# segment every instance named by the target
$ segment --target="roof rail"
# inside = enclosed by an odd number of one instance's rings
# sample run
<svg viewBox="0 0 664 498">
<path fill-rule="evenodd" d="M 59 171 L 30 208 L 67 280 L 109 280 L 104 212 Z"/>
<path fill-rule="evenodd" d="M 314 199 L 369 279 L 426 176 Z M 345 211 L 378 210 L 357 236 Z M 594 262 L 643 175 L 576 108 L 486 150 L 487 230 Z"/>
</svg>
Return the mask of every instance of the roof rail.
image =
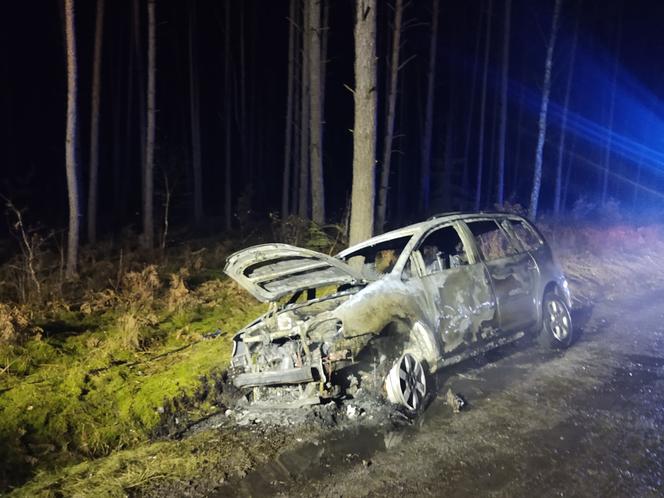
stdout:
<svg viewBox="0 0 664 498">
<path fill-rule="evenodd" d="M 488 214 L 484 211 L 452 211 L 450 212 L 438 213 L 431 216 L 427 219 L 427 221 L 450 216 L 468 215 L 477 214 Z"/>
<path fill-rule="evenodd" d="M 491 210 L 487 211 L 482 210 L 478 211 L 456 211 L 440 213 L 435 214 L 427 218 L 427 222 L 432 220 L 450 216 L 478 215 L 511 215 L 520 216 L 515 213 L 511 213 L 504 211 Z"/>
</svg>

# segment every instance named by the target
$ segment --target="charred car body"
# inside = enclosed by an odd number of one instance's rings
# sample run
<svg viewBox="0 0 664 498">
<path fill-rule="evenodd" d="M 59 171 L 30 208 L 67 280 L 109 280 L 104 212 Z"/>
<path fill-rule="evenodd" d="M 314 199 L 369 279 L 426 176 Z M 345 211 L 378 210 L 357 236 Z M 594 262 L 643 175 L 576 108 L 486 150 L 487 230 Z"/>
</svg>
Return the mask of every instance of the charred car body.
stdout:
<svg viewBox="0 0 664 498">
<path fill-rule="evenodd" d="M 252 396 L 254 401 L 293 405 L 314 403 L 345 393 L 351 395 L 360 387 L 384 394 L 391 401 L 412 410 L 419 409 L 427 391 L 427 374 L 522 337 L 526 333 L 537 331 L 544 341 L 564 348 L 572 343 L 571 304 L 567 282 L 542 235 L 527 219 L 511 214 L 451 213 L 380 235 L 332 256 L 284 244 L 264 244 L 238 251 L 229 257 L 224 271 L 260 301 L 271 303 L 268 312 L 235 334 L 230 373 L 234 385 Z"/>
</svg>

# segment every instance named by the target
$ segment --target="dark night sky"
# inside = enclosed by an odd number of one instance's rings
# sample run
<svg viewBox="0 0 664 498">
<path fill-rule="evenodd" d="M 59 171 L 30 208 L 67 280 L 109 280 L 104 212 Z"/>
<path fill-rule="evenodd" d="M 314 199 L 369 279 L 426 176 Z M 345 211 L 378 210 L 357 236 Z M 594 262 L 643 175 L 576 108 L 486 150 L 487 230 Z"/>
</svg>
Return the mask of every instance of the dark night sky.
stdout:
<svg viewBox="0 0 664 498">
<path fill-rule="evenodd" d="M 612 177 L 613 195 L 625 205 L 631 196 L 628 186 L 640 157 L 645 156 L 643 183 L 657 192 L 662 192 L 662 122 L 661 102 L 664 71 L 664 3 L 644 1 L 563 0 L 560 36 L 555 55 L 552 103 L 562 104 L 575 18 L 579 17 L 580 33 L 571 108 L 578 119 L 573 121 L 576 138 L 568 141 L 579 157 L 573 163 L 570 204 L 581 194 L 593 198 L 606 135 L 606 120 L 618 28 L 622 25 L 615 122 L 618 148 L 626 149 L 612 157 L 617 177 Z M 0 193 L 29 209 L 28 222 L 62 228 L 66 220 L 66 190 L 64 170 L 65 68 L 61 6 L 59 0 L 24 1 L 5 4 L 0 37 L 2 47 Z M 240 6 L 243 2 L 246 49 L 247 122 L 256 146 L 251 159 L 234 155 L 234 203 L 248 181 L 246 161 L 252 161 L 255 208 L 262 213 L 278 208 L 282 165 L 287 66 L 288 1 L 231 0 L 234 88 L 239 87 Z M 130 105 L 127 100 L 127 72 L 130 49 L 131 1 L 107 0 L 103 60 L 101 134 L 101 226 L 106 231 L 137 222 L 140 197 L 137 79 Z M 157 0 L 157 128 L 157 190 L 165 171 L 175 187 L 174 219 L 185 222 L 191 201 L 189 164 L 187 19 L 190 3 L 183 0 Z M 525 204 L 530 180 L 546 42 L 550 29 L 553 0 L 514 0 L 510 57 L 510 94 L 508 146 L 508 172 L 516 165 L 517 179 L 508 176 L 507 194 Z M 353 1 L 331 0 L 325 111 L 324 160 L 328 214 L 338 218 L 349 196 L 352 156 L 353 98 L 344 85 L 353 86 Z M 475 38 L 484 1 L 453 2 L 442 0 L 434 120 L 434 171 L 442 159 L 446 117 L 452 103 L 452 154 L 456 170 L 461 168 L 469 108 Z M 221 216 L 223 201 L 224 2 L 196 1 L 198 16 L 196 38 L 202 114 L 205 210 L 212 217 Z M 415 56 L 404 71 L 397 120 L 400 150 L 394 176 L 401 186 L 394 189 L 393 218 L 407 220 L 418 198 L 409 186 L 416 186 L 429 40 L 430 1 L 418 0 L 409 6 L 404 16 L 416 23 L 405 34 L 403 58 Z M 79 63 L 79 100 L 81 185 L 85 187 L 88 152 L 91 67 L 96 2 L 76 0 L 76 22 Z M 494 1 L 486 134 L 491 141 L 499 85 L 503 2 Z M 379 130 L 383 122 L 386 39 L 389 35 L 387 3 L 379 2 L 378 35 L 379 77 Z M 554 110 L 549 123 L 548 163 L 553 164 L 559 129 Z M 544 208 L 548 209 L 550 195 L 545 162 Z M 487 144 L 488 165 L 494 164 L 495 146 Z M 517 125 L 520 101 L 526 105 L 520 129 Z M 486 199 L 491 196 L 491 176 L 486 176 Z M 145 3 L 141 2 L 141 29 L 145 29 Z M 659 193 L 650 193 L 647 202 L 659 202 Z M 477 103 L 472 134 L 477 135 Z M 238 151 L 239 137 L 234 129 L 233 144 Z M 471 151 L 471 172 L 475 160 Z"/>
</svg>

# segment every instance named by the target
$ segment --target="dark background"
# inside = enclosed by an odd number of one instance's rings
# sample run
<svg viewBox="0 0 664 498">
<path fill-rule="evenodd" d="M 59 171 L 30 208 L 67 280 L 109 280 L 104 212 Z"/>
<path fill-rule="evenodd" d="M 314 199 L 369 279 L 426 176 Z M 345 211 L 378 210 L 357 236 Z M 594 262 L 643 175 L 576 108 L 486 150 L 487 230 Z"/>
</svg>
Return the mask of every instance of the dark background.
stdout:
<svg viewBox="0 0 664 498">
<path fill-rule="evenodd" d="M 157 0 L 157 96 L 156 208 L 159 212 L 165 174 L 173 190 L 173 223 L 188 227 L 193 202 L 191 185 L 187 25 L 189 12 L 195 6 L 197 17 L 195 39 L 201 104 L 204 204 L 208 230 L 217 233 L 222 225 L 224 157 L 224 94 L 228 90 L 237 104 L 241 43 L 244 39 L 248 130 L 252 153 L 242 158 L 238 128 L 233 126 L 233 207 L 249 191 L 253 216 L 263 218 L 280 206 L 287 77 L 288 1 L 231 0 L 233 89 L 224 88 L 224 1 Z M 558 42 L 554 52 L 553 83 L 540 206 L 543 211 L 551 210 L 554 168 L 560 131 L 560 107 L 563 102 L 575 22 L 579 21 L 579 40 L 575 63 L 565 166 L 571 170 L 566 209 L 571 210 L 579 199 L 595 203 L 601 183 L 601 166 L 609 132 L 607 124 L 615 57 L 619 60 L 614 117 L 609 194 L 622 209 L 650 209 L 661 204 L 663 160 L 661 92 L 664 63 L 663 2 L 635 1 L 563 0 Z M 67 218 L 64 148 L 66 77 L 62 4 L 56 0 L 5 3 L 0 24 L 0 110 L 0 192 L 26 211 L 26 224 L 63 229 Z M 468 208 L 473 194 L 461 190 L 461 170 L 467 161 L 474 179 L 482 63 L 479 59 L 474 114 L 469 114 L 477 30 L 484 30 L 485 1 L 454 2 L 442 0 L 440 10 L 432 159 L 432 210 Z M 132 1 L 107 0 L 102 63 L 99 212 L 100 233 L 110 234 L 128 226 L 140 231 L 140 195 L 139 74 L 134 74 L 132 92 L 127 91 L 131 45 Z M 526 205 L 530 194 L 546 46 L 550 34 L 553 1 L 513 0 L 511 20 L 506 199 Z M 413 25 L 403 33 L 402 61 L 414 56 L 401 73 L 393 164 L 388 215 L 391 226 L 417 219 L 420 143 L 423 126 L 432 3 L 419 0 L 408 5 L 403 17 Z M 329 40 L 324 120 L 324 163 L 328 219 L 340 219 L 351 192 L 353 101 L 348 87 L 353 87 L 353 33 L 354 1 L 330 0 Z M 92 63 L 96 1 L 75 1 L 79 97 L 79 163 L 83 207 L 86 203 Z M 494 203 L 498 108 L 503 30 L 503 2 L 494 1 L 485 138 L 484 209 Z M 377 151 L 381 151 L 385 102 L 386 59 L 392 13 L 389 2 L 379 2 L 377 37 L 379 100 Z M 443 186 L 442 173 L 447 122 L 452 132 L 450 189 Z M 140 1 L 141 57 L 146 57 L 146 5 Z M 471 117 L 470 155 L 465 157 L 466 128 Z M 635 170 L 640 163 L 643 171 L 636 186 Z"/>
</svg>

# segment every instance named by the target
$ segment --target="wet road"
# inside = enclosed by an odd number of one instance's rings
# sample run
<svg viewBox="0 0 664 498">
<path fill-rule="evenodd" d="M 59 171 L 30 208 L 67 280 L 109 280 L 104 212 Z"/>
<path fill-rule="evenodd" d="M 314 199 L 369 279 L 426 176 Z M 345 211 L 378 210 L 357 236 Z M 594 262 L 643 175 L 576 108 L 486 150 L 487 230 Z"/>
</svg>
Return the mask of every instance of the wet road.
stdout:
<svg viewBox="0 0 664 498">
<path fill-rule="evenodd" d="M 361 427 L 345 432 L 334 431 L 316 443 L 305 443 L 248 475 L 233 491 L 241 495 L 370 496 L 605 496 L 664 496 L 664 289 L 655 289 L 637 297 L 629 296 L 597 304 L 594 308 L 577 311 L 574 321 L 581 330 L 580 340 L 566 352 L 545 350 L 533 343 L 506 346 L 479 361 L 470 360 L 438 376 L 439 394 L 413 426 L 394 431 Z M 444 403 L 447 388 L 462 394 L 469 404 L 468 409 L 456 414 Z"/>
</svg>

